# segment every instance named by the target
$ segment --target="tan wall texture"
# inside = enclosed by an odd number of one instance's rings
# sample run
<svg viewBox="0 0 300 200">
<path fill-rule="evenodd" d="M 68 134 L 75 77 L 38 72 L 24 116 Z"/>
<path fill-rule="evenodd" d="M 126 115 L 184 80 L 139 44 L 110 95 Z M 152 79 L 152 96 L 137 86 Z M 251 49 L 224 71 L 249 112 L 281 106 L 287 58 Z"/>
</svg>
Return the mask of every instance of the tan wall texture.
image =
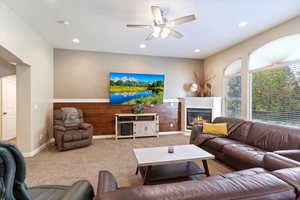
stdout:
<svg viewBox="0 0 300 200">
<path fill-rule="evenodd" d="M 165 98 L 174 98 L 183 97 L 190 94 L 183 88 L 193 82 L 193 72 L 201 73 L 203 69 L 201 60 L 189 59 L 172 58 L 145 56 L 95 52 L 71 50 L 55 49 L 54 54 L 54 98 L 58 99 L 77 98 L 75 99 L 94 98 L 108 98 L 109 76 L 109 72 L 137 73 L 156 74 L 165 74 Z"/>
<path fill-rule="evenodd" d="M 204 69 L 206 77 L 213 76 L 217 76 L 211 81 L 213 88 L 213 96 L 223 96 L 224 84 L 224 71 L 226 67 L 237 59 L 241 58 L 243 67 L 242 72 L 242 85 L 243 89 L 242 98 L 243 99 L 242 104 L 243 117 L 246 119 L 249 118 L 249 101 L 245 100 L 249 98 L 249 77 L 247 72 L 248 68 L 247 64 L 249 55 L 255 50 L 260 47 L 269 42 L 288 35 L 296 34 L 300 33 L 300 16 L 297 17 L 275 27 L 269 30 L 255 36 L 232 47 L 218 53 L 205 59 L 204 62 Z"/>
<path fill-rule="evenodd" d="M 17 104 L 17 139 L 18 147 L 25 153 L 29 153 L 48 141 L 51 133 L 53 103 L 52 105 L 53 95 L 53 49 L 46 41 L 11 10 L 4 3 L 0 2 L 0 25 L 1 29 L 0 40 L 0 45 L 6 49 L 25 63 L 31 67 L 17 66 L 17 93 L 18 97 Z"/>
</svg>

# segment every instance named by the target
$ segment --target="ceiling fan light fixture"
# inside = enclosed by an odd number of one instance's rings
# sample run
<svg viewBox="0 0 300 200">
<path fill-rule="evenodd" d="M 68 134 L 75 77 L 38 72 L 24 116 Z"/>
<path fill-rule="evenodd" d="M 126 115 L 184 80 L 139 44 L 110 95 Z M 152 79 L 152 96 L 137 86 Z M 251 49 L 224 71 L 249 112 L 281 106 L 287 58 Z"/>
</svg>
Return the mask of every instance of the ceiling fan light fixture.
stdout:
<svg viewBox="0 0 300 200">
<path fill-rule="evenodd" d="M 161 38 L 164 39 L 168 37 L 171 31 L 170 28 L 166 27 L 164 27 L 161 33 Z"/>
<path fill-rule="evenodd" d="M 152 35 L 156 38 L 158 38 L 160 34 L 161 30 L 162 29 L 158 26 L 154 26 L 153 30 L 153 34 Z"/>
<path fill-rule="evenodd" d="M 181 39 L 184 35 L 180 33 L 175 30 L 171 29 L 174 25 L 175 26 L 191 22 L 195 20 L 196 20 L 196 16 L 194 14 L 178 18 L 172 20 L 168 20 L 165 15 L 165 10 L 164 10 L 159 6 L 151 6 L 152 13 L 153 19 L 153 25 L 149 25 L 127 24 L 127 28 L 144 28 L 151 29 L 152 32 L 147 36 L 145 40 L 147 41 L 152 40 L 159 37 L 163 39 L 167 38 L 169 36 L 176 37 L 174 38 Z"/>
</svg>

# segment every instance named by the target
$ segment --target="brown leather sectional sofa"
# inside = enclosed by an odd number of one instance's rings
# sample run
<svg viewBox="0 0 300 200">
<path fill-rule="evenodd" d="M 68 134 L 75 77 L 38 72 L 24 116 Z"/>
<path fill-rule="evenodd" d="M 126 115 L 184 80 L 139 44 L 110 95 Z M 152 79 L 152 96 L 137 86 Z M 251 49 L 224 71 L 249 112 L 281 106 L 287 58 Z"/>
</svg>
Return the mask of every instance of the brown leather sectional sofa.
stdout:
<svg viewBox="0 0 300 200">
<path fill-rule="evenodd" d="M 195 144 L 214 154 L 216 158 L 228 164 L 234 168 L 243 170 L 221 175 L 204 178 L 198 181 L 188 181 L 175 183 L 150 186 L 143 186 L 123 188 L 118 187 L 116 180 L 110 172 L 106 171 L 101 171 L 99 175 L 98 190 L 96 200 L 183 200 L 235 200 L 239 199 L 246 200 L 300 200 L 300 130 L 245 121 L 236 119 L 222 118 L 218 118 L 213 122 L 227 122 L 231 134 L 225 138 L 221 136 L 202 134 L 200 126 L 196 126 L 193 131 L 191 137 L 191 143 Z"/>
<path fill-rule="evenodd" d="M 215 119 L 213 123 L 227 123 L 230 133 L 228 137 L 205 134 L 201 134 L 202 128 L 201 126 L 195 126 L 191 134 L 190 143 L 191 143 L 196 145 L 215 155 L 218 160 L 220 160 L 233 168 L 238 170 L 243 169 L 247 169 L 255 167 L 263 167 L 263 157 L 268 152 L 274 152 L 291 158 L 292 159 L 300 159 L 300 151 L 293 151 L 299 149 L 300 149 L 300 129 L 286 127 L 273 125 L 230 118 L 220 117 Z"/>
<path fill-rule="evenodd" d="M 300 162 L 294 161 L 285 157 L 271 153 L 265 155 L 263 161 L 266 169 L 260 168 L 254 168 L 221 175 L 208 177 L 198 181 L 189 181 L 167 184 L 148 186 L 143 186 L 124 188 L 120 188 L 112 174 L 107 171 L 101 171 L 99 175 L 98 190 L 96 200 L 300 200 Z M 274 169 L 274 165 L 278 167 L 278 169 L 272 172 L 267 169 Z"/>
</svg>

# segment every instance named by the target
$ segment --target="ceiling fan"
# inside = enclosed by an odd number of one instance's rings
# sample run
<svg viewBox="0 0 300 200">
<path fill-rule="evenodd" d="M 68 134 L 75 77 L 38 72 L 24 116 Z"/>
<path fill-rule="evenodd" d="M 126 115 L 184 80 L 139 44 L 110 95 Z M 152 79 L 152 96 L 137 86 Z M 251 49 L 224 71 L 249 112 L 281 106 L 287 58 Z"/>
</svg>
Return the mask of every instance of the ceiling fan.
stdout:
<svg viewBox="0 0 300 200">
<path fill-rule="evenodd" d="M 164 13 L 160 6 L 152 6 L 151 8 L 154 19 L 154 24 L 152 25 L 136 25 L 128 24 L 127 27 L 130 28 L 147 28 L 152 30 L 151 34 L 145 39 L 147 40 L 151 40 L 155 38 L 161 37 L 162 39 L 166 38 L 170 35 L 178 39 L 180 39 L 184 36 L 182 34 L 172 29 L 173 26 L 182 24 L 190 22 L 196 20 L 196 16 L 195 15 L 191 15 L 179 18 L 172 20 L 168 20 L 164 15 Z"/>
</svg>

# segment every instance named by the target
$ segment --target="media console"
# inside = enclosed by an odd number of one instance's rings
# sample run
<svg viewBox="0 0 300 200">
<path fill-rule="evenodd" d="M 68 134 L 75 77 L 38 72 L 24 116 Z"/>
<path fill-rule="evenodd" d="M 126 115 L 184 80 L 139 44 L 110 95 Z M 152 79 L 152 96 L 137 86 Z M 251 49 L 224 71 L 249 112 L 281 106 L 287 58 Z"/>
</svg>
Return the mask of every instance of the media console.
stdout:
<svg viewBox="0 0 300 200">
<path fill-rule="evenodd" d="M 141 114 L 115 114 L 115 139 L 117 140 L 120 138 L 132 138 L 134 139 L 138 137 L 145 137 L 152 136 L 158 137 L 159 129 L 159 115 L 156 113 L 145 113 Z"/>
</svg>

